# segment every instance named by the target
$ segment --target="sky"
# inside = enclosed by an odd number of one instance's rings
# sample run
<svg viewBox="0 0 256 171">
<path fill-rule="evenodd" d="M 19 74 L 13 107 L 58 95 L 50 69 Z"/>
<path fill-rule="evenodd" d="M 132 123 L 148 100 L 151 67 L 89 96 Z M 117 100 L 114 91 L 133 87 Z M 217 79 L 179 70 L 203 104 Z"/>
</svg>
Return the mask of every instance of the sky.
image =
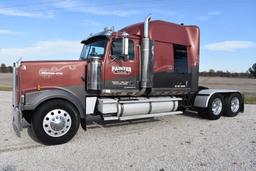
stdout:
<svg viewBox="0 0 256 171">
<path fill-rule="evenodd" d="M 109 1 L 97 0 L 92 1 L 84 0 L 0 0 L 0 63 L 4 63 L 10 66 L 15 61 L 21 58 L 24 60 L 41 60 L 78 59 L 82 48 L 80 41 L 85 38 L 91 33 L 96 33 L 102 31 L 104 27 L 109 27 L 114 26 L 116 31 L 128 25 L 143 21 L 148 14 L 152 14 L 152 20 L 163 20 L 176 23 L 183 23 L 186 25 L 198 25 L 201 31 L 200 64 L 200 71 L 207 71 L 210 69 L 234 72 L 246 72 L 256 61 L 256 0 L 192 0 L 131 0 L 127 1 L 117 0 L 107 0 Z"/>
</svg>

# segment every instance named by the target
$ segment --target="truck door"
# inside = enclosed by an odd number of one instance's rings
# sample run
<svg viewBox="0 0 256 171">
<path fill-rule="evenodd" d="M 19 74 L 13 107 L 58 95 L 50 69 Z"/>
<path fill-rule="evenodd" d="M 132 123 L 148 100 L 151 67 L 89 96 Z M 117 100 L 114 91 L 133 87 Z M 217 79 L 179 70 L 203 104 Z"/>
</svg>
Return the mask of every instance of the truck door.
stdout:
<svg viewBox="0 0 256 171">
<path fill-rule="evenodd" d="M 139 53 L 138 55 L 139 44 L 138 40 L 135 40 L 129 39 L 129 54 L 127 59 L 124 59 L 126 58 L 122 56 L 122 41 L 121 37 L 116 39 L 112 39 L 110 46 L 108 49 L 109 53 L 105 61 L 104 68 L 104 88 L 106 93 L 121 93 L 121 95 L 127 95 L 130 93 L 134 93 L 138 91 L 139 87 Z"/>
</svg>

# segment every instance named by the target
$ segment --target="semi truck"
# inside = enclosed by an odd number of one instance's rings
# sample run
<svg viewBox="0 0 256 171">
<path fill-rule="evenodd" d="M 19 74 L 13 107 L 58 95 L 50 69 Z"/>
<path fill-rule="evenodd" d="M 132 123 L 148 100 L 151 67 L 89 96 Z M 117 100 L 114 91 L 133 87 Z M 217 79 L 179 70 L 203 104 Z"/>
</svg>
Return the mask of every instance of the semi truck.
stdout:
<svg viewBox="0 0 256 171">
<path fill-rule="evenodd" d="M 75 135 L 80 125 L 85 128 L 87 115 L 100 115 L 104 121 L 121 121 L 181 114 L 188 109 L 197 111 L 200 116 L 212 120 L 217 120 L 223 115 L 232 117 L 244 111 L 244 101 L 243 94 L 237 90 L 211 89 L 198 85 L 199 71 L 200 31 L 198 26 L 191 25 L 177 24 L 159 20 L 152 20 L 149 15 L 144 22 L 131 25 L 115 31 L 111 28 L 105 28 L 102 32 L 94 34 L 81 41 L 83 48 L 79 59 L 52 61 L 19 61 L 14 63 L 13 70 L 13 126 L 17 133 L 22 132 L 24 120 L 31 124 L 32 129 L 37 139 L 44 144 L 51 145 L 66 143 Z"/>
</svg>

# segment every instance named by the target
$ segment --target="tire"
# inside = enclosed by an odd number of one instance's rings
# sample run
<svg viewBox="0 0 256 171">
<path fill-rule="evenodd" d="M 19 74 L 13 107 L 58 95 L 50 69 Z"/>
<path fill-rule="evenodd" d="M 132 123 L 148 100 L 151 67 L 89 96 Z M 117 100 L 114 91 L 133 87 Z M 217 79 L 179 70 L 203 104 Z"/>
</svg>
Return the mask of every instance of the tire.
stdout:
<svg viewBox="0 0 256 171">
<path fill-rule="evenodd" d="M 213 94 L 208 103 L 208 107 L 206 108 L 201 108 L 198 113 L 199 113 L 200 116 L 207 119 L 212 120 L 216 120 L 220 118 L 223 113 L 225 109 L 223 97 L 219 94 Z"/>
<path fill-rule="evenodd" d="M 31 124 L 31 115 L 30 111 L 23 111 L 23 117 L 26 121 L 27 123 Z"/>
<path fill-rule="evenodd" d="M 241 110 L 241 108 L 242 98 L 240 94 L 236 93 L 232 93 L 227 99 L 226 103 L 227 109 L 226 107 L 226 112 L 223 114 L 226 116 L 233 117 L 237 115 L 238 115 L 238 114 Z"/>
<path fill-rule="evenodd" d="M 52 100 L 43 104 L 37 109 L 33 115 L 31 122 L 32 129 L 39 141 L 40 141 L 44 144 L 49 145 L 53 145 L 62 144 L 67 142 L 73 138 L 79 128 L 80 120 L 78 113 L 75 107 L 71 104 L 65 101 L 61 100 Z"/>
<path fill-rule="evenodd" d="M 208 119 L 207 114 L 206 108 L 200 108 L 196 111 L 198 111 L 198 114 L 201 118 Z"/>
</svg>

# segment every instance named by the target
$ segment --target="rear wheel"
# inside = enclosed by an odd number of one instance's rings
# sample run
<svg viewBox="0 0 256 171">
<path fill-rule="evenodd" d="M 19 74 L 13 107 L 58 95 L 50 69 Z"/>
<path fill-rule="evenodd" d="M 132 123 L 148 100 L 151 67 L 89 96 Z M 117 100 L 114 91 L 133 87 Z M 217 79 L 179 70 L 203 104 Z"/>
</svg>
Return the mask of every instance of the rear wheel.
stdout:
<svg viewBox="0 0 256 171">
<path fill-rule="evenodd" d="M 241 110 L 241 106 L 242 100 L 241 95 L 237 93 L 232 93 L 234 94 L 231 94 L 228 98 L 226 102 L 226 106 L 227 106 L 225 115 L 231 117 L 233 117 L 237 115 Z"/>
<path fill-rule="evenodd" d="M 216 94 L 212 95 L 212 96 L 209 101 L 208 106 L 207 108 L 203 108 L 199 109 L 199 115 L 204 118 L 206 118 L 212 120 L 216 120 L 220 118 L 224 110 L 224 102 L 223 97 L 219 94 Z"/>
<path fill-rule="evenodd" d="M 47 102 L 39 107 L 35 112 L 32 118 L 32 128 L 37 138 L 43 143 L 49 145 L 53 145 L 65 143 L 72 139 L 73 137 L 76 133 L 79 127 L 80 120 L 76 108 L 71 104 L 65 101 L 61 100 L 53 100 Z"/>
</svg>

